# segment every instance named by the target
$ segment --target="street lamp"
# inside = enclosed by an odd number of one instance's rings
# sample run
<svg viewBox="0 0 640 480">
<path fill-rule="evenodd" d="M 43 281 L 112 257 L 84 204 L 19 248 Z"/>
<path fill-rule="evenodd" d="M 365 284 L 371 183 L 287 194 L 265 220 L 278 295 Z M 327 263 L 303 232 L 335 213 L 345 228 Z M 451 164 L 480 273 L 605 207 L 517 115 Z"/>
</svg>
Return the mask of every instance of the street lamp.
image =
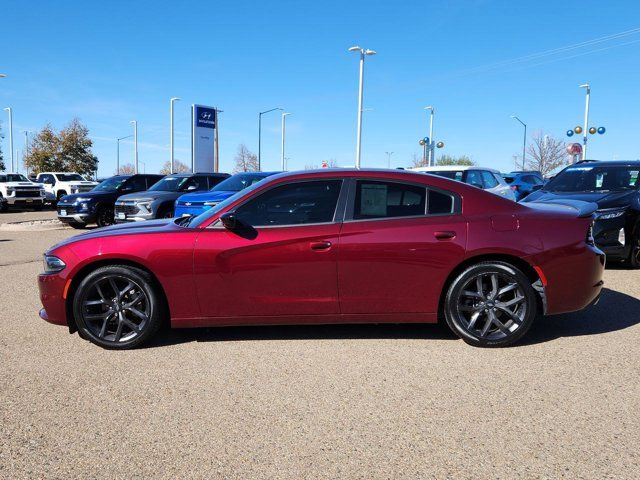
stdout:
<svg viewBox="0 0 640 480">
<path fill-rule="evenodd" d="M 120 153 L 119 144 L 121 140 L 127 139 L 132 137 L 134 135 L 130 135 L 122 137 L 116 139 L 117 141 L 117 148 L 116 167 L 117 165 L 116 174 L 119 175 L 120 173 Z"/>
<path fill-rule="evenodd" d="M 357 126 L 356 162 L 356 168 L 360 168 L 361 158 L 361 138 L 362 128 L 363 94 L 364 70 L 364 61 L 366 55 L 375 55 L 377 52 L 373 50 L 365 49 L 358 46 L 353 46 L 347 50 L 351 52 L 360 52 L 359 75 L 359 84 L 358 103 Z"/>
<path fill-rule="evenodd" d="M 9 122 L 9 141 L 10 145 L 11 161 L 11 171 L 15 171 L 14 168 L 14 159 L 13 138 L 13 134 L 12 113 L 12 109 L 11 107 L 7 107 L 3 109 L 8 112 Z"/>
<path fill-rule="evenodd" d="M 385 152 L 387 156 L 387 161 L 388 159 L 387 166 L 389 168 L 391 168 L 391 156 L 392 156 L 394 152 Z"/>
<path fill-rule="evenodd" d="M 282 111 L 283 109 L 279 107 L 277 107 L 266 111 L 260 112 L 259 113 L 259 122 L 258 155 L 258 171 L 261 171 L 261 118 L 264 114 L 272 112 L 277 110 Z"/>
<path fill-rule="evenodd" d="M 23 132 L 25 136 L 25 145 L 23 151 L 23 166 L 25 166 L 25 161 L 27 154 L 28 156 L 29 139 L 28 137 L 29 133 L 33 133 L 25 129 Z"/>
<path fill-rule="evenodd" d="M 522 170 L 526 170 L 525 164 L 525 160 L 526 140 L 527 136 L 526 138 L 527 125 L 520 119 L 516 116 L 511 114 L 511 118 L 515 119 L 523 125 L 524 129 L 523 145 L 522 164 Z"/>
<path fill-rule="evenodd" d="M 170 173 L 173 174 L 174 172 L 174 102 L 181 99 L 177 97 L 172 97 L 170 100 Z"/>
<path fill-rule="evenodd" d="M 137 120 L 133 120 L 129 122 L 134 128 L 133 139 L 134 137 L 134 168 L 135 174 L 138 174 L 138 150 L 137 129 Z"/>
<path fill-rule="evenodd" d="M 287 112 L 283 112 L 281 116 L 282 126 L 282 132 L 281 155 L 281 169 L 282 171 L 286 171 L 285 148 L 285 141 L 286 121 L 285 123 L 286 116 L 291 115 L 291 113 Z"/>
<path fill-rule="evenodd" d="M 586 83 L 578 86 L 581 88 L 586 88 L 585 109 L 584 123 L 583 134 L 583 141 L 582 160 L 586 160 L 587 148 L 587 136 L 589 127 L 588 126 L 588 121 L 590 101 L 590 84 Z"/>
<path fill-rule="evenodd" d="M 429 142 L 428 159 L 427 166 L 431 166 L 433 162 L 433 144 L 434 140 L 433 133 L 433 126 L 435 110 L 433 106 L 428 106 L 423 109 L 430 111 L 429 134 Z"/>
</svg>

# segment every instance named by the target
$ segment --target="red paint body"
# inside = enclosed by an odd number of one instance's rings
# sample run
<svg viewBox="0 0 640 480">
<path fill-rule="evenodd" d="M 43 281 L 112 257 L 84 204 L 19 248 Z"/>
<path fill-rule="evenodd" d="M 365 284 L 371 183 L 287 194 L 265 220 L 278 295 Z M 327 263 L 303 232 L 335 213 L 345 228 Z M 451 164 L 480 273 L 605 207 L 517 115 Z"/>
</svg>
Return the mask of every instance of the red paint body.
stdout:
<svg viewBox="0 0 640 480">
<path fill-rule="evenodd" d="M 167 297 L 173 327 L 185 327 L 248 324 L 387 322 L 436 322 L 443 292 L 453 273 L 469 262 L 486 258 L 523 261 L 535 277 L 540 270 L 545 276 L 546 314 L 580 310 L 590 304 L 600 293 L 604 266 L 604 254 L 584 241 L 591 218 L 579 218 L 570 210 L 529 208 L 465 184 L 426 174 L 397 171 L 331 170 L 277 175 L 219 212 L 198 228 L 183 228 L 170 221 L 141 222 L 97 230 L 74 237 L 52 248 L 47 253 L 61 258 L 68 266 L 60 273 L 39 275 L 43 319 L 62 326 L 69 323 L 69 302 L 63 298 L 66 283 L 72 280 L 69 296 L 73 295 L 76 280 L 89 268 L 106 263 L 126 262 L 139 265 L 153 273 Z M 422 184 L 455 193 L 461 198 L 461 214 L 348 221 L 325 224 L 256 228 L 256 238 L 245 238 L 216 224 L 218 216 L 273 185 L 309 178 L 377 179 Z"/>
</svg>

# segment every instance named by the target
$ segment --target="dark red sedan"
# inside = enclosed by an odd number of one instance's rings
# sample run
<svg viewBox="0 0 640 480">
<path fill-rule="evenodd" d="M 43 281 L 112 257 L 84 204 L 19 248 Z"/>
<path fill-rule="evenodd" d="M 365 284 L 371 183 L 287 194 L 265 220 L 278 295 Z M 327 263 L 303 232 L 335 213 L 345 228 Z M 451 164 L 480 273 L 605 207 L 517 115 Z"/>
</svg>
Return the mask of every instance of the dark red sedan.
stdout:
<svg viewBox="0 0 640 480">
<path fill-rule="evenodd" d="M 597 301 L 603 284 L 604 255 L 592 244 L 590 204 L 524 206 L 465 184 L 421 173 L 383 170 L 327 170 L 281 174 L 270 177 L 231 197 L 200 216 L 123 225 L 96 230 L 65 240 L 45 253 L 45 272 L 39 276 L 43 320 L 65 326 L 101 347 L 120 349 L 135 347 L 149 340 L 167 320 L 174 328 L 269 324 L 388 323 L 433 323 L 443 318 L 454 332 L 470 344 L 481 346 L 506 346 L 524 336 L 537 315 L 577 311 Z"/>
</svg>

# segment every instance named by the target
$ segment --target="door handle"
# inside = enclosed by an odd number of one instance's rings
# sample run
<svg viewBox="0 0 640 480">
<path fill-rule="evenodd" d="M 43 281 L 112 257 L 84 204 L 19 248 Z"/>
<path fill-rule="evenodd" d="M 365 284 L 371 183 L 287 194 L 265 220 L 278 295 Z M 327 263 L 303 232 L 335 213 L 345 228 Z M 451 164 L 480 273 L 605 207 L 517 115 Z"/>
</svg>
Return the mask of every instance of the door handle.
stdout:
<svg viewBox="0 0 640 480">
<path fill-rule="evenodd" d="M 310 246 L 312 250 L 318 251 L 327 250 L 331 248 L 332 244 L 330 241 L 317 241 L 315 242 L 311 242 Z"/>
<path fill-rule="evenodd" d="M 437 231 L 435 232 L 434 233 L 434 237 L 438 240 L 450 240 L 455 238 L 456 236 L 456 232 L 452 231 Z"/>
</svg>

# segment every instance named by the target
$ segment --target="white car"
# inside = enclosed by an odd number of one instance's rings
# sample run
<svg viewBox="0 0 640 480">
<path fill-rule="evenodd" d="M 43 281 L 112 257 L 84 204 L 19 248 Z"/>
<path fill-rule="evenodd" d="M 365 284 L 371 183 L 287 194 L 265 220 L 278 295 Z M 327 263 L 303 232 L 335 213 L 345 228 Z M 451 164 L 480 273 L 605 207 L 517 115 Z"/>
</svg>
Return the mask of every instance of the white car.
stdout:
<svg viewBox="0 0 640 480">
<path fill-rule="evenodd" d="M 484 167 L 472 166 L 461 166 L 453 165 L 450 166 L 416 167 L 409 170 L 427 173 L 463 182 L 491 192 L 497 195 L 502 196 L 512 201 L 516 201 L 515 195 L 498 170 Z"/>
<path fill-rule="evenodd" d="M 45 197 L 45 192 L 42 185 L 32 182 L 23 175 L 18 173 L 0 173 L 0 210 L 5 211 L 11 206 L 24 207 L 29 207 L 39 210 L 43 209 Z"/>
<path fill-rule="evenodd" d="M 58 201 L 63 195 L 83 193 L 92 190 L 99 183 L 91 181 L 88 181 L 79 174 L 74 172 L 41 172 L 36 178 L 36 182 L 44 184 L 47 200 L 53 202 Z"/>
</svg>

